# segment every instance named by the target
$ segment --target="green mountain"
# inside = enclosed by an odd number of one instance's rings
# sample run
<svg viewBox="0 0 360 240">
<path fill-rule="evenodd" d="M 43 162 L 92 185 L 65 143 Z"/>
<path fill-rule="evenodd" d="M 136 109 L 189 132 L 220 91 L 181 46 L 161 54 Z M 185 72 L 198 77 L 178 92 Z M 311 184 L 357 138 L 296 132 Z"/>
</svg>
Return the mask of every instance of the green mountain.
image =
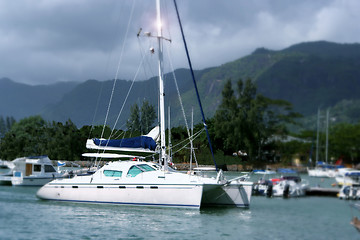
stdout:
<svg viewBox="0 0 360 240">
<path fill-rule="evenodd" d="M 78 83 L 72 82 L 61 82 L 49 85 L 40 85 L 34 86 L 15 82 L 7 78 L 2 78 L 0 81 L 0 116 L 12 116 L 18 120 L 27 116 L 39 114 L 50 104 L 54 104 L 60 101 L 64 94 L 72 90 Z"/>
<path fill-rule="evenodd" d="M 283 54 L 284 58 L 280 59 L 256 79 L 258 84 L 258 91 L 271 98 L 277 98 L 286 100 L 292 103 L 296 110 L 305 115 L 314 114 L 318 107 L 327 108 L 335 105 L 344 99 L 350 100 L 359 98 L 360 88 L 360 44 L 338 44 L 326 42 L 316 42 L 299 44 L 273 54 L 276 55 Z"/>
<path fill-rule="evenodd" d="M 287 100 L 293 104 L 295 110 L 305 115 L 314 114 L 319 106 L 326 107 L 330 107 L 344 99 L 357 99 L 360 92 L 360 44 L 339 44 L 321 41 L 297 44 L 286 49 L 278 51 L 273 51 L 262 48 L 255 51 L 250 55 L 232 62 L 223 65 L 210 71 L 202 80 L 207 81 L 212 81 L 216 80 L 222 82 L 226 79 L 231 78 L 234 82 L 240 78 L 245 79 L 250 78 L 257 83 L 259 93 L 271 98 Z"/>
<path fill-rule="evenodd" d="M 300 112 L 305 118 L 301 120 L 305 127 L 312 128 L 316 122 L 316 113 L 318 108 L 322 109 L 331 108 L 330 115 L 332 115 L 335 122 L 356 122 L 360 120 L 357 104 L 360 97 L 360 44 L 340 44 L 323 41 L 315 42 L 301 43 L 279 51 L 274 51 L 261 48 L 257 49 L 250 55 L 213 69 L 203 76 L 201 80 L 207 83 L 202 85 L 216 84 L 216 91 L 213 95 L 218 103 L 221 98 L 221 91 L 225 80 L 231 78 L 234 83 L 240 78 L 244 80 L 250 78 L 257 83 L 258 92 L 268 97 L 275 99 L 283 99 L 292 103 L 295 111 Z M 340 106 L 345 109 L 339 111 Z"/>
<path fill-rule="evenodd" d="M 157 78 L 152 78 L 146 81 L 136 82 L 132 85 L 131 81 L 121 80 L 116 81 L 114 90 L 113 90 L 114 80 L 103 81 L 89 80 L 77 86 L 70 92 L 64 95 L 61 101 L 55 105 L 49 107 L 43 112 L 43 116 L 49 120 L 65 121 L 70 118 L 75 123 L 79 126 L 95 124 L 104 124 L 106 114 L 109 108 L 109 114 L 107 121 L 108 125 L 112 126 L 117 121 L 117 128 L 123 128 L 129 115 L 131 106 L 136 103 L 141 106 L 143 100 L 149 101 L 152 105 L 157 106 L 157 102 L 158 82 Z M 165 82 L 165 88 L 167 104 L 178 111 L 172 110 L 174 113 L 173 124 L 182 124 L 179 115 L 181 112 L 176 88 L 174 86 L 173 74 L 167 74 L 164 76 Z M 185 69 L 177 69 L 175 73 L 177 80 L 179 92 L 185 93 L 182 97 L 186 105 L 191 104 L 195 98 L 195 93 L 192 87 L 192 82 L 190 72 Z M 196 78 L 201 78 L 203 74 L 210 70 L 203 70 L 195 72 Z M 113 91 L 113 96 L 110 107 L 109 107 L 110 97 Z M 123 107 L 123 105 L 126 97 L 128 99 Z M 131 87 L 131 91 L 128 95 L 128 93 Z"/>
<path fill-rule="evenodd" d="M 317 109 L 331 108 L 331 116 L 337 121 L 356 122 L 360 120 L 360 111 L 359 107 L 360 97 L 360 44 L 341 44 L 322 41 L 296 44 L 285 49 L 277 51 L 260 48 L 247 56 L 217 67 L 195 71 L 197 82 L 206 117 L 212 117 L 221 101 L 221 94 L 225 81 L 230 78 L 234 83 L 240 78 L 244 80 L 250 78 L 256 83 L 259 93 L 274 99 L 283 99 L 292 103 L 295 111 L 302 113 L 306 117 L 302 120 L 306 127 L 313 127 L 316 117 Z M 25 109 L 21 116 L 41 113 L 47 120 L 65 121 L 69 118 L 79 126 L 94 124 L 103 124 L 108 108 L 109 101 L 113 87 L 113 80 L 103 81 L 89 80 L 65 91 L 54 93 L 47 93 L 31 108 L 27 108 L 28 102 L 16 102 L 19 95 L 9 95 L 8 104 L 12 111 L 16 108 Z M 145 81 L 135 82 L 129 95 L 128 91 L 131 86 L 131 82 L 117 79 L 107 122 L 110 126 L 118 119 L 117 128 L 123 127 L 129 115 L 130 106 L 136 103 L 140 106 L 144 98 L 157 107 L 157 97 L 158 85 L 156 77 Z M 175 71 L 178 86 L 180 91 L 188 122 L 190 122 L 191 107 L 194 107 L 195 122 L 199 122 L 201 118 L 193 85 L 189 71 L 185 69 L 179 69 Z M 174 82 L 173 74 L 165 74 L 166 106 L 171 106 L 171 115 L 172 125 L 184 125 L 183 115 Z M 123 102 L 127 96 L 127 102 L 123 107 Z M 54 97 L 47 101 L 47 97 Z M 15 115 L 6 113 L 2 115 Z M 22 90 L 23 95 L 27 91 Z M 44 109 L 44 103 L 48 104 Z M 58 100 L 54 99 L 56 94 Z M 24 98 L 29 100 L 30 96 Z"/>
</svg>

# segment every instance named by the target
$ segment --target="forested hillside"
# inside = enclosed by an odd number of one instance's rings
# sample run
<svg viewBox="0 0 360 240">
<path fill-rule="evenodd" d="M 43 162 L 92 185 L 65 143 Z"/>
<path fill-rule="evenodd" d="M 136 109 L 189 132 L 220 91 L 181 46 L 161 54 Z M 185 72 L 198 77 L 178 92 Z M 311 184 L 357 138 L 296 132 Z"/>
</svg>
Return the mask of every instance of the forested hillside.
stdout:
<svg viewBox="0 0 360 240">
<path fill-rule="evenodd" d="M 34 86 L 15 82 L 7 78 L 2 78 L 0 81 L 0 115 L 5 116 L 11 116 L 20 119 L 29 116 L 38 114 L 42 112 L 46 106 L 50 106 L 60 101 L 64 94 L 72 90 L 78 83 L 74 82 L 61 82 L 49 85 L 40 85 Z"/>
<path fill-rule="evenodd" d="M 358 104 L 360 100 L 360 44 L 340 44 L 321 41 L 296 44 L 282 50 L 275 51 L 262 48 L 255 50 L 252 54 L 217 67 L 196 71 L 197 82 L 206 116 L 212 118 L 221 100 L 221 92 L 227 79 L 231 79 L 234 84 L 240 79 L 246 80 L 250 78 L 256 84 L 258 92 L 269 98 L 286 100 L 293 104 L 294 111 L 304 114 L 303 122 L 305 127 L 313 127 L 316 113 L 318 108 L 324 109 L 330 108 L 331 116 L 335 117 L 336 121 L 358 122 L 360 118 Z M 3 78 L 0 82 L 0 111 L 2 116 L 13 116 L 17 119 L 28 116 L 38 114 L 42 115 L 46 120 L 65 121 L 70 119 L 78 126 L 94 124 L 102 124 L 104 121 L 113 85 L 113 80 L 104 81 L 100 80 L 89 80 L 80 84 L 75 87 L 75 83 L 44 86 L 30 86 L 16 83 Z M 156 77 L 145 81 L 135 82 L 129 95 L 126 105 L 122 105 L 131 85 L 131 81 L 121 80 L 117 81 L 113 99 L 109 114 L 108 123 L 113 123 L 122 109 L 117 128 L 121 128 L 128 118 L 130 106 L 136 103 L 140 106 L 143 100 L 147 100 L 152 105 L 157 106 L 156 92 L 158 87 Z M 176 74 L 177 81 L 189 121 L 192 106 L 197 107 L 197 102 L 189 71 L 185 69 L 177 69 Z M 172 125 L 184 125 L 182 114 L 172 74 L 165 74 L 166 105 L 171 107 L 171 113 Z M 195 109 L 195 122 L 200 122 L 199 112 Z"/>
</svg>

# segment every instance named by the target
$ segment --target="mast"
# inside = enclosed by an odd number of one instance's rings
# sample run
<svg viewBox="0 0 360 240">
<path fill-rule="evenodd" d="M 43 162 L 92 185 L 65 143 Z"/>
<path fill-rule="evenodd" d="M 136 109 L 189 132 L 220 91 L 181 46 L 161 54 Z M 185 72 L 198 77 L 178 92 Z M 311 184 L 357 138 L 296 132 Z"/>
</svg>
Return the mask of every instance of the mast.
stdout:
<svg viewBox="0 0 360 240">
<path fill-rule="evenodd" d="M 171 118 L 170 113 L 171 115 L 170 108 L 170 104 L 168 107 L 168 136 L 169 134 L 168 139 L 168 148 L 169 148 L 168 152 L 168 156 L 170 160 L 171 163 L 172 161 L 172 150 L 171 135 L 171 127 L 170 127 L 171 125 L 170 116 Z"/>
<path fill-rule="evenodd" d="M 328 136 L 329 120 L 329 109 L 327 109 L 326 114 L 326 143 L 325 156 L 325 160 L 327 164 L 328 162 Z"/>
<path fill-rule="evenodd" d="M 161 19 L 160 4 L 160 0 L 156 0 L 157 18 L 157 25 L 158 37 L 157 35 L 158 43 L 158 61 L 159 83 L 159 99 L 160 121 L 160 128 L 161 148 L 161 152 L 160 157 L 161 161 L 164 165 L 164 168 L 166 171 L 167 167 L 167 162 L 165 156 L 166 156 L 165 129 L 165 120 L 164 99 L 165 95 L 164 91 L 163 72 L 163 54 L 162 33 Z"/>
<path fill-rule="evenodd" d="M 194 149 L 193 148 L 193 108 L 192 106 L 191 119 L 191 130 L 190 145 L 190 173 L 192 169 L 192 162 Z"/>
<path fill-rule="evenodd" d="M 320 108 L 318 108 L 317 119 L 317 132 L 316 147 L 316 163 L 317 165 L 319 158 L 318 160 L 319 154 L 319 129 L 320 125 L 319 127 L 320 123 Z"/>
</svg>

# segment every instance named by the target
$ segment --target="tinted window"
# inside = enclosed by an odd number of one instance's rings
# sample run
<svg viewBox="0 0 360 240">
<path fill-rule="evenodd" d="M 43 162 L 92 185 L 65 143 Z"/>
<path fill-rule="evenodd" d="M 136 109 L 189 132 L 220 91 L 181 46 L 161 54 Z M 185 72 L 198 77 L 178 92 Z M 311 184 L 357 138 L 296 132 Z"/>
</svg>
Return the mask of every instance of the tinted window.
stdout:
<svg viewBox="0 0 360 240">
<path fill-rule="evenodd" d="M 150 166 L 146 164 L 142 164 L 140 165 L 136 165 L 144 171 L 144 172 L 149 171 L 155 171 L 155 169 Z"/>
<path fill-rule="evenodd" d="M 134 177 L 143 172 L 141 169 L 136 166 L 132 166 L 129 170 L 127 176 L 128 177 Z"/>
<path fill-rule="evenodd" d="M 105 176 L 110 177 L 121 177 L 122 175 L 122 171 L 108 170 L 104 170 L 104 172 L 103 172 Z"/>
<path fill-rule="evenodd" d="M 41 165 L 35 164 L 34 163 L 34 168 L 33 166 L 34 172 L 41 172 Z"/>
<path fill-rule="evenodd" d="M 56 171 L 52 165 L 45 165 L 45 172 L 56 172 Z"/>
</svg>

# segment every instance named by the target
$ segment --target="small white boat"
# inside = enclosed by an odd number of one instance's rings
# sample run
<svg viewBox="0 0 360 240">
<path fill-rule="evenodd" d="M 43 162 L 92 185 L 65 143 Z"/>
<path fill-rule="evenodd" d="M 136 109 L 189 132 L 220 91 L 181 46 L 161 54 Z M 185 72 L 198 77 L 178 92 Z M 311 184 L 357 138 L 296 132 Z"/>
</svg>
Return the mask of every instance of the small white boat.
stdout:
<svg viewBox="0 0 360 240">
<path fill-rule="evenodd" d="M 312 168 L 307 168 L 308 174 L 311 177 L 329 178 L 333 178 L 337 176 L 340 169 L 344 168 L 343 166 L 339 165 L 326 164 L 326 163 L 319 161 L 321 162 L 318 162 L 315 168 L 311 169 Z"/>
<path fill-rule="evenodd" d="M 339 198 L 342 199 L 351 199 L 355 200 L 360 199 L 360 170 L 348 169 L 347 171 L 345 170 L 342 171 L 343 176 L 342 177 L 340 176 L 336 178 L 337 184 L 340 186 L 342 186 L 339 192 Z"/>
<path fill-rule="evenodd" d="M 63 174 L 57 172 L 53 165 L 51 160 L 46 156 L 37 156 L 35 157 L 26 157 L 18 158 L 12 161 L 14 167 L 11 172 L 5 175 L 0 176 L 0 182 L 3 184 L 17 186 L 42 186 L 50 181 L 63 176 Z"/>
<path fill-rule="evenodd" d="M 307 167 L 308 175 L 311 177 L 317 177 L 321 178 L 325 177 L 329 177 L 329 173 L 327 169 L 325 168 L 320 167 L 316 167 L 312 169 L 308 168 Z"/>
<path fill-rule="evenodd" d="M 267 170 L 255 170 L 252 172 L 256 175 L 261 175 L 261 176 L 255 184 L 254 182 L 253 189 L 253 194 L 255 195 L 266 196 L 271 197 L 272 195 L 273 182 L 271 178 L 271 176 L 275 175 L 276 173 L 275 171 Z"/>
<path fill-rule="evenodd" d="M 278 183 L 275 184 L 272 189 L 272 196 L 277 197 L 298 197 L 305 196 L 306 192 L 309 188 L 309 183 L 303 179 L 299 178 L 301 177 L 297 175 L 296 171 L 289 169 L 279 169 L 279 173 L 283 174 L 283 176 L 279 179 Z"/>
<path fill-rule="evenodd" d="M 360 198 L 360 184 L 355 184 L 351 185 L 345 185 L 340 189 L 338 197 L 340 198 L 338 199 L 353 200 L 359 200 Z"/>
<path fill-rule="evenodd" d="M 358 170 L 350 168 L 342 168 L 344 169 L 339 169 L 337 176 L 335 177 L 336 183 L 339 187 L 346 186 L 351 186 L 355 184 L 359 184 L 360 182 L 360 170 Z"/>
</svg>

